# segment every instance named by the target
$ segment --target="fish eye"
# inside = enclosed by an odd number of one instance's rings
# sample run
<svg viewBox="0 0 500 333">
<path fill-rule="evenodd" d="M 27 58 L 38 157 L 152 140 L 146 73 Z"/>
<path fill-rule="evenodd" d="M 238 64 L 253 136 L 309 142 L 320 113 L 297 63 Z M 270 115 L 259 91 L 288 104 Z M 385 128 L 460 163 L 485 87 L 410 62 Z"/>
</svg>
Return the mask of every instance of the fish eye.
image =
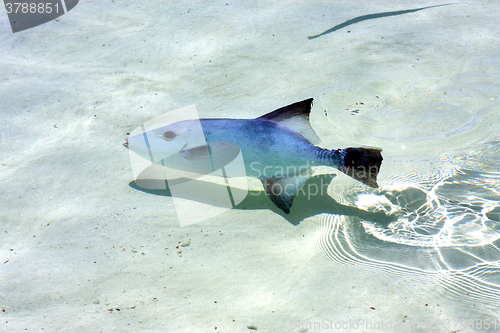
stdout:
<svg viewBox="0 0 500 333">
<path fill-rule="evenodd" d="M 163 136 L 165 139 L 170 140 L 176 137 L 176 134 L 175 133 L 171 131 L 168 131 L 164 133 Z"/>
</svg>

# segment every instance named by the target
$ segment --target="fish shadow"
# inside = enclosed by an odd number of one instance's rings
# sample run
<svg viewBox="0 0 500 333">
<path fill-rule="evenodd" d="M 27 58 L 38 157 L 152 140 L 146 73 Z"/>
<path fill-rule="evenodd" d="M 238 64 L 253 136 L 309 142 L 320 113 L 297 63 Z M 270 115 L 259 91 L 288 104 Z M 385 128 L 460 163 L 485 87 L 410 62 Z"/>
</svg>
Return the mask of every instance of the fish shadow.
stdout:
<svg viewBox="0 0 500 333">
<path fill-rule="evenodd" d="M 310 178 L 303 186 L 294 200 L 289 214 L 284 213 L 283 211 L 274 205 L 264 191 L 252 190 L 245 190 L 231 187 L 231 193 L 233 197 L 245 197 L 242 201 L 235 205 L 233 205 L 233 209 L 246 210 L 257 210 L 268 209 L 283 217 L 290 223 L 296 226 L 305 219 L 312 216 L 320 214 L 332 214 L 354 216 L 364 220 L 368 220 L 376 223 L 380 225 L 387 225 L 397 218 L 394 216 L 385 214 L 384 212 L 371 212 L 351 206 L 340 204 L 327 194 L 327 188 L 331 181 L 336 175 L 334 174 L 329 174 L 325 175 L 318 175 Z M 163 179 L 140 179 L 140 185 L 135 180 L 129 183 L 130 187 L 145 193 L 161 196 L 167 196 L 172 197 L 170 187 L 184 183 L 190 182 L 190 188 L 197 189 L 192 191 L 184 191 L 184 193 L 176 193 L 176 197 L 180 197 L 186 199 L 217 206 L 211 193 L 220 193 L 227 189 L 226 186 L 204 181 L 182 178 L 167 181 Z"/>
</svg>

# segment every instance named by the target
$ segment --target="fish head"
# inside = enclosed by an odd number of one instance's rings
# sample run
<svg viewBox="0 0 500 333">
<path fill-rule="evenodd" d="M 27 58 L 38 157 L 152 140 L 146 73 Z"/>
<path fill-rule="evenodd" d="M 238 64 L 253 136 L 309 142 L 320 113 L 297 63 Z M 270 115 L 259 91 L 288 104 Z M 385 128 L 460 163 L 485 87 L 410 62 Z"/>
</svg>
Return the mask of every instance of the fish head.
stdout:
<svg viewBox="0 0 500 333">
<path fill-rule="evenodd" d="M 140 156 L 155 162 L 162 160 L 194 148 L 202 147 L 207 145 L 201 125 L 200 120 L 186 120 L 150 130 L 136 135 L 132 135 L 125 139 L 126 142 L 123 145 Z"/>
</svg>

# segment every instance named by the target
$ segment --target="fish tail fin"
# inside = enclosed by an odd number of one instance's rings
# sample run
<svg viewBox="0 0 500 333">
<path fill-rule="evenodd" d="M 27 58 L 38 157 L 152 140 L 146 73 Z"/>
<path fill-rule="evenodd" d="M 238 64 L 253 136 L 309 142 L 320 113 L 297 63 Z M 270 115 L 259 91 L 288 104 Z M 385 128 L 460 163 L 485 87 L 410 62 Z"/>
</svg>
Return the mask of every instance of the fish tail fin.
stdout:
<svg viewBox="0 0 500 333">
<path fill-rule="evenodd" d="M 377 176 L 383 159 L 381 153 L 381 149 L 373 148 L 348 148 L 339 150 L 341 157 L 341 165 L 338 169 L 353 178 L 371 187 L 376 188 L 378 187 L 377 180 Z"/>
</svg>

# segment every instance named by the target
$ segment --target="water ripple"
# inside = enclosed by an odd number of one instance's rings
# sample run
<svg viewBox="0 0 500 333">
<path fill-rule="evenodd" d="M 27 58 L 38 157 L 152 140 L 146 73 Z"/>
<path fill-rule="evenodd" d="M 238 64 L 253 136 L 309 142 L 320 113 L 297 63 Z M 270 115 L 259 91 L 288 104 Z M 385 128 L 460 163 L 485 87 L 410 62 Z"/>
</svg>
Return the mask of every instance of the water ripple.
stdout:
<svg viewBox="0 0 500 333">
<path fill-rule="evenodd" d="M 440 85 L 438 80 L 424 79 L 414 87 L 426 87 L 402 92 L 391 83 L 375 82 L 365 84 L 362 88 L 344 87 L 329 88 L 320 93 L 318 106 L 330 122 L 332 134 L 325 144 L 380 146 L 384 151 L 384 161 L 379 177 L 380 189 L 368 190 L 359 186 L 347 191 L 338 199 L 341 203 L 371 212 L 381 212 L 398 218 L 389 222 L 365 220 L 350 216 L 324 215 L 316 246 L 328 260 L 349 265 L 364 265 L 389 274 L 402 275 L 431 284 L 437 281 L 445 294 L 454 299 L 495 311 L 500 303 L 500 151 L 499 111 L 500 76 L 496 74 L 461 74 Z M 427 112 L 417 112 L 417 106 Z"/>
</svg>

